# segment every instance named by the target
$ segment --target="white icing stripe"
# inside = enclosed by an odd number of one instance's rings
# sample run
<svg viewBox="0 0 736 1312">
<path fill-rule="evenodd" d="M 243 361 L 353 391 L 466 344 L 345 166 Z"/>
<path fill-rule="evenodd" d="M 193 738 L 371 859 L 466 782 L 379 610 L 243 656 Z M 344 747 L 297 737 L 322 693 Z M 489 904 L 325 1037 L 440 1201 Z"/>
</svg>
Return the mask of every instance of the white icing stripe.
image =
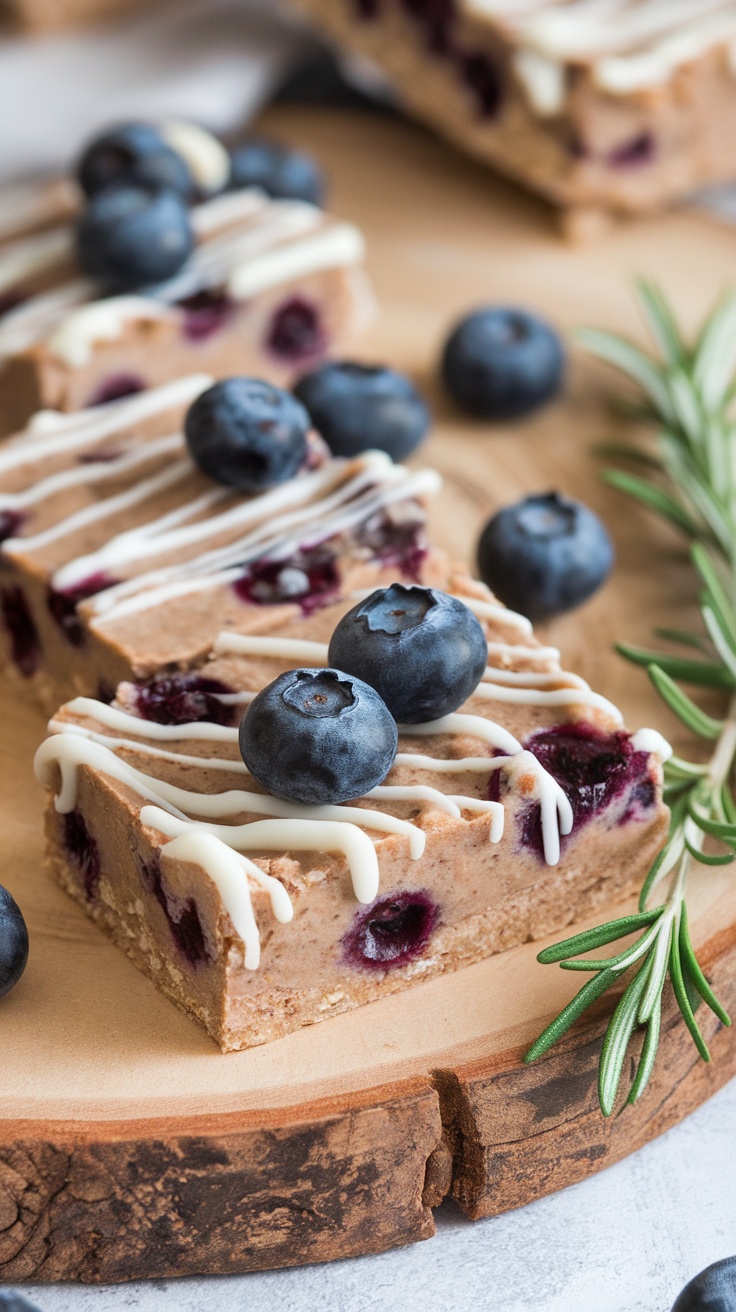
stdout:
<svg viewBox="0 0 736 1312">
<path fill-rule="evenodd" d="M 216 654 L 234 654 L 279 659 L 293 660 L 297 664 L 305 664 L 314 666 L 328 663 L 328 644 L 304 640 L 254 635 L 242 635 L 224 631 L 216 638 L 213 649 Z"/>
<path fill-rule="evenodd" d="M 100 520 L 105 520 L 124 512 L 176 485 L 192 473 L 192 464 L 188 458 L 177 461 L 154 476 L 143 480 L 117 495 L 96 501 L 37 534 L 22 538 L 8 538 L 3 545 L 4 553 L 11 555 L 15 554 L 24 555 L 39 550 Z M 189 504 L 185 509 L 195 514 L 203 503 L 202 509 L 211 504 L 214 496 L 220 497 L 224 495 L 221 490 Z M 63 580 L 59 583 L 53 578 L 53 586 L 58 586 L 62 590 L 73 585 L 64 582 L 63 571 L 58 571 Z M 95 571 L 90 571 L 85 575 L 78 576 L 74 582 L 90 576 Z"/>
<path fill-rule="evenodd" d="M 259 559 L 286 560 L 300 550 L 306 550 L 343 533 L 395 502 L 434 495 L 438 484 L 432 471 L 421 471 L 412 475 L 401 467 L 394 467 L 398 478 L 393 487 L 384 486 L 374 493 L 355 497 L 346 508 L 331 516 L 321 515 L 324 506 L 316 505 L 297 517 L 304 525 L 299 532 L 292 532 L 281 538 L 275 536 L 263 537 L 261 531 L 180 565 L 138 576 L 115 588 L 96 594 L 91 603 L 92 610 L 102 621 L 91 621 L 93 629 L 131 614 L 157 606 L 175 597 L 232 583 L 241 578 L 248 563 Z M 118 599 L 134 592 L 128 601 Z M 310 519 L 314 526 L 311 532 L 307 528 Z"/>
<path fill-rule="evenodd" d="M 52 291 L 40 294 L 22 303 L 2 317 L 0 321 L 0 360 L 25 350 L 38 341 L 74 307 L 81 305 L 95 294 L 95 286 L 91 281 L 79 278 Z"/>
<path fill-rule="evenodd" d="M 0 452 L 0 475 L 10 470 L 42 459 L 47 456 L 69 453 L 80 447 L 97 444 L 120 430 L 137 425 L 170 408 L 188 405 L 215 380 L 208 374 L 196 374 L 187 376 L 142 393 L 72 414 L 57 415 L 53 412 L 40 412 L 36 419 L 43 418 L 44 423 L 37 429 L 32 419 L 28 429 L 6 444 Z"/>
<path fill-rule="evenodd" d="M 227 227 L 250 219 L 265 210 L 270 203 L 265 193 L 255 188 L 250 188 L 221 194 L 191 209 L 190 218 L 195 234 L 201 239 L 206 239 L 218 231 Z"/>
<path fill-rule="evenodd" d="M 175 120 L 169 120 L 160 125 L 160 134 L 169 146 L 184 159 L 197 186 L 205 191 L 219 191 L 227 184 L 230 176 L 230 161 L 228 153 L 219 140 L 198 124 Z"/>
<path fill-rule="evenodd" d="M 442 758 L 407 752 L 398 752 L 394 761 L 395 766 L 406 766 L 417 769 L 424 769 L 441 773 L 461 773 L 468 772 L 488 774 L 508 761 L 508 757 L 493 758 L 488 756 L 456 758 Z"/>
<path fill-rule="evenodd" d="M 560 109 L 565 97 L 563 65 L 582 61 L 591 64 L 595 83 L 612 94 L 623 94 L 664 83 L 676 70 L 736 35 L 736 6 L 732 0 L 463 0 L 469 14 L 490 17 L 499 23 L 517 47 L 515 67 L 528 91 L 531 104 L 540 114 L 553 113 Z"/>
<path fill-rule="evenodd" d="M 243 264 L 233 270 L 228 279 L 227 290 L 235 298 L 240 300 L 257 295 L 277 284 L 325 270 L 361 263 L 365 255 L 365 244 L 360 230 L 349 224 L 335 224 L 318 235 L 284 247 Z"/>
<path fill-rule="evenodd" d="M 72 258 L 74 249 L 71 228 L 64 226 L 16 242 L 0 251 L 0 293 L 14 287 L 27 278 L 32 277 Z"/>
<path fill-rule="evenodd" d="M 623 716 L 616 706 L 601 695 L 588 689 L 572 688 L 560 688 L 549 691 L 527 688 L 502 686 L 501 684 L 482 681 L 471 696 L 512 704 L 522 704 L 554 707 L 559 706 L 590 706 L 603 711 L 618 723 L 623 723 Z"/>
<path fill-rule="evenodd" d="M 510 658 L 524 660 L 547 661 L 559 662 L 560 656 L 559 649 L 549 646 L 534 647 L 518 645 L 497 641 L 489 641 L 488 645 L 489 655 L 496 655 L 502 658 Z"/>
<path fill-rule="evenodd" d="M 531 623 L 527 618 L 506 608 L 500 603 L 481 600 L 461 593 L 458 598 L 480 619 L 486 619 L 505 627 L 513 628 L 527 636 L 532 636 L 533 631 Z"/>
<path fill-rule="evenodd" d="M 634 733 L 632 737 L 632 745 L 635 751 L 658 755 L 664 763 L 672 756 L 673 750 L 671 745 L 658 731 L 647 728 L 642 728 Z"/>
<path fill-rule="evenodd" d="M 147 322 L 170 319 L 172 313 L 168 306 L 143 296 L 127 295 L 92 301 L 66 316 L 46 340 L 46 346 L 49 352 L 65 364 L 73 368 L 85 367 L 91 360 L 94 348 L 100 343 L 119 339 L 130 321 Z"/>
<path fill-rule="evenodd" d="M 341 852 L 348 863 L 356 900 L 367 905 L 374 900 L 379 890 L 378 861 L 373 843 L 357 826 L 345 823 L 294 819 L 278 819 L 257 821 L 241 825 L 218 825 L 202 822 L 191 822 L 196 829 L 216 836 L 229 846 L 242 851 L 316 851 L 324 853 Z M 141 823 L 155 828 L 159 827 L 156 807 L 146 806 L 141 809 Z"/>
<path fill-rule="evenodd" d="M 509 687 L 530 688 L 542 688 L 559 685 L 561 680 L 568 680 L 570 687 L 583 690 L 590 686 L 580 677 L 560 669 L 552 671 L 519 671 L 487 666 L 483 676 L 483 680 L 492 683 L 505 685 Z"/>
<path fill-rule="evenodd" d="M 435 736 L 441 734 L 461 734 L 474 737 L 502 751 L 511 754 L 522 751 L 521 745 L 516 738 L 501 726 L 492 721 L 479 716 L 457 713 L 453 713 L 433 721 L 399 726 L 400 734 L 407 736 Z"/>
<path fill-rule="evenodd" d="M 39 481 L 22 492 L 14 493 L 0 493 L 0 509 L 21 508 L 36 504 L 69 488 L 74 488 L 82 484 L 119 478 L 128 474 L 140 466 L 166 455 L 182 452 L 183 438 L 178 433 L 151 441 L 115 458 L 89 462 L 82 466 L 75 466 Z"/>
</svg>

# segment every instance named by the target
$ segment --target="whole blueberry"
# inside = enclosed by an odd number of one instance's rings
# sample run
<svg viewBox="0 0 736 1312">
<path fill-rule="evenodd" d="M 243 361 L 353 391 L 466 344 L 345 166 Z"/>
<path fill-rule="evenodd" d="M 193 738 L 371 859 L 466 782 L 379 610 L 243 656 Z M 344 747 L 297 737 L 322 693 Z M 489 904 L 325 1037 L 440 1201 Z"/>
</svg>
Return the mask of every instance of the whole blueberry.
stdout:
<svg viewBox="0 0 736 1312">
<path fill-rule="evenodd" d="M 452 331 L 444 347 L 441 367 L 447 389 L 458 405 L 472 415 L 492 420 L 508 420 L 526 415 L 554 396 L 561 385 L 564 367 L 564 352 L 559 337 L 549 325 L 524 310 L 507 307 L 488 307 L 477 310 L 461 320 Z"/>
<path fill-rule="evenodd" d="M 194 248 L 194 237 L 186 203 L 174 191 L 160 191 L 147 187 L 120 185 L 99 193 L 93 198 L 77 226 L 76 243 L 78 258 L 85 272 L 112 290 L 129 290 L 164 281 L 178 272 Z"/>
<path fill-rule="evenodd" d="M 0 886 L 0 998 L 11 991 L 20 978 L 25 968 L 28 956 L 29 945 L 27 928 L 21 911 L 14 899 L 4 887 Z"/>
<path fill-rule="evenodd" d="M 393 765 L 398 739 L 396 722 L 376 691 L 365 682 L 332 668 L 322 669 L 296 669 L 282 674 L 255 697 L 240 725 L 239 738 L 241 755 L 249 771 L 270 794 L 293 802 L 314 805 L 336 804 L 359 797 L 382 782 Z"/>
<path fill-rule="evenodd" d="M 293 390 L 309 411 L 313 423 L 335 455 L 351 457 L 367 449 L 384 449 L 394 460 L 403 460 L 421 443 L 430 426 L 430 413 L 425 402 L 407 377 L 385 366 L 370 366 L 352 362 L 327 362 L 300 379 Z"/>
<path fill-rule="evenodd" d="M 37 1305 L 29 1301 L 24 1295 L 12 1290 L 0 1291 L 0 1312 L 39 1312 Z"/>
<path fill-rule="evenodd" d="M 318 206 L 322 204 L 325 192 L 325 179 L 322 170 L 311 155 L 264 140 L 253 139 L 235 147 L 231 152 L 231 173 L 230 186 L 235 189 L 257 187 L 273 198 L 301 200 Z"/>
<path fill-rule="evenodd" d="M 112 185 L 141 185 L 172 190 L 189 199 L 194 191 L 193 178 L 184 158 L 170 147 L 156 127 L 148 123 L 133 122 L 116 126 L 93 139 L 86 147 L 77 166 L 77 178 L 84 192 L 90 197 Z"/>
<path fill-rule="evenodd" d="M 310 421 L 306 410 L 291 394 L 262 380 L 246 377 L 235 377 L 218 382 L 201 394 L 190 407 L 185 420 L 185 435 L 191 456 L 202 471 L 220 483 L 248 492 L 256 492 L 292 478 L 305 459 Z"/>
<path fill-rule="evenodd" d="M 476 617 L 460 600 L 438 590 L 396 583 L 372 593 L 347 613 L 335 628 L 329 647 L 329 661 L 376 688 L 396 720 L 408 724 L 434 720 L 452 712 L 470 696 L 483 675 L 488 659 L 487 641 Z"/>
<path fill-rule="evenodd" d="M 556 492 L 531 496 L 500 511 L 488 521 L 479 540 L 477 558 L 480 576 L 504 604 L 534 620 L 541 620 L 577 607 L 590 597 L 606 579 L 614 563 L 614 550 L 606 527 L 589 508 Z"/>
<path fill-rule="evenodd" d="M 736 1255 L 712 1264 L 697 1275 L 682 1291 L 673 1305 L 672 1312 L 736 1312 Z"/>
</svg>

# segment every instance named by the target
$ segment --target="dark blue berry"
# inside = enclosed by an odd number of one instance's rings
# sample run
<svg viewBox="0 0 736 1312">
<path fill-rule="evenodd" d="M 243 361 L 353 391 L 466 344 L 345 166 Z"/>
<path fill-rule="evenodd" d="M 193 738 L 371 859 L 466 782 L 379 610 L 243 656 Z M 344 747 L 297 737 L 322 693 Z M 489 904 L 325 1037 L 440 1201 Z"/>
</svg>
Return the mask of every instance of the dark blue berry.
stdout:
<svg viewBox="0 0 736 1312">
<path fill-rule="evenodd" d="M 76 243 L 78 258 L 85 272 L 111 290 L 129 290 L 167 280 L 179 271 L 194 247 L 194 236 L 186 203 L 174 191 L 159 191 L 146 187 L 120 185 L 101 192 L 93 198 L 77 226 Z"/>
<path fill-rule="evenodd" d="M 239 738 L 242 759 L 257 781 L 271 794 L 298 803 L 318 805 L 335 804 L 357 798 L 383 782 L 393 763 L 398 741 L 396 722 L 375 690 L 367 684 L 336 669 L 298 669 L 284 673 L 262 690 L 250 705 L 240 727 Z"/>
<path fill-rule="evenodd" d="M 10 1290 L 0 1291 L 0 1312 L 39 1312 L 37 1305 L 31 1302 L 21 1294 L 15 1291 Z"/>
<path fill-rule="evenodd" d="M 145 123 L 127 123 L 115 127 L 97 137 L 85 148 L 77 168 L 78 181 L 89 198 L 112 185 L 135 184 L 173 190 L 188 199 L 193 193 L 194 183 L 185 159 L 168 145 L 156 127 Z"/>
<path fill-rule="evenodd" d="M 698 1274 L 682 1291 L 673 1305 L 672 1312 L 736 1312 L 736 1255 L 714 1263 Z"/>
<path fill-rule="evenodd" d="M 6 995 L 17 983 L 24 971 L 28 956 L 29 945 L 27 928 L 21 911 L 14 899 L 4 887 L 0 886 L 0 997 Z"/>
<path fill-rule="evenodd" d="M 234 148 L 231 152 L 231 188 L 257 187 L 273 198 L 301 200 L 318 206 L 323 203 L 325 191 L 325 179 L 321 168 L 310 155 L 265 140 L 250 140 Z"/>
<path fill-rule="evenodd" d="M 374 592 L 345 615 L 334 630 L 329 649 L 329 662 L 375 687 L 397 721 L 408 724 L 434 720 L 452 712 L 469 697 L 481 679 L 487 663 L 487 642 L 478 620 L 461 601 L 438 590 L 397 584 Z"/>
<path fill-rule="evenodd" d="M 201 394 L 190 407 L 185 420 L 185 434 L 190 453 L 201 470 L 220 483 L 248 492 L 256 492 L 292 478 L 305 460 L 310 422 L 308 412 L 291 394 L 259 379 L 238 376 L 218 382 Z"/>
<path fill-rule="evenodd" d="M 478 567 L 481 577 L 503 603 L 533 620 L 542 620 L 577 607 L 589 598 L 607 578 L 614 561 L 614 551 L 608 532 L 599 518 L 587 507 L 556 492 L 529 497 L 500 511 L 486 523 L 478 544 Z"/>
<path fill-rule="evenodd" d="M 487 307 L 470 314 L 458 323 L 447 340 L 442 357 L 442 371 L 448 391 L 459 406 L 473 415 L 492 420 L 508 420 L 526 415 L 554 396 L 561 385 L 564 367 L 564 352 L 559 337 L 549 325 L 524 310 L 505 307 Z"/>
<path fill-rule="evenodd" d="M 384 449 L 394 460 L 403 460 L 421 443 L 430 426 L 430 413 L 425 402 L 407 377 L 385 366 L 370 366 L 346 361 L 326 363 L 300 379 L 293 390 L 309 411 L 313 423 L 335 455 L 351 457 L 367 449 Z"/>
</svg>

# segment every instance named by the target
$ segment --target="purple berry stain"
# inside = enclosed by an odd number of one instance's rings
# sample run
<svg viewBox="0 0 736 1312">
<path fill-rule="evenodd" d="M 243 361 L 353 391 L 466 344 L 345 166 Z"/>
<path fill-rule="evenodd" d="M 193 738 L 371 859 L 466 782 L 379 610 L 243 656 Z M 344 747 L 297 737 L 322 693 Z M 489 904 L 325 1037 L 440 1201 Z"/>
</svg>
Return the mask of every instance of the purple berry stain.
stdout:
<svg viewBox="0 0 736 1312">
<path fill-rule="evenodd" d="M 606 154 L 605 161 L 609 167 L 620 170 L 638 167 L 651 163 L 655 154 L 655 143 L 653 135 L 649 131 L 645 131 Z"/>
<path fill-rule="evenodd" d="M 397 568 L 407 580 L 419 582 L 422 568 L 428 551 L 424 524 L 416 519 L 398 523 L 382 511 L 355 530 L 356 539 L 360 546 L 367 548 L 384 568 Z"/>
<path fill-rule="evenodd" d="M 310 550 L 305 550 L 288 559 L 278 561 L 260 560 L 248 566 L 242 577 L 232 585 L 239 600 L 256 605 L 268 605 L 288 603 L 298 604 L 305 617 L 327 605 L 339 593 L 340 577 L 334 554 L 327 547 L 321 546 Z"/>
<path fill-rule="evenodd" d="M 24 522 L 26 517 L 21 512 L 8 510 L 0 511 L 0 543 L 7 541 L 10 538 L 16 536 L 19 529 Z"/>
<path fill-rule="evenodd" d="M 115 374 L 109 375 L 102 379 L 86 403 L 90 406 L 100 406 L 136 394 L 146 390 L 146 383 L 140 375 L 130 372 L 122 372 Z"/>
<path fill-rule="evenodd" d="M 275 355 L 288 362 L 299 363 L 315 361 L 324 355 L 327 345 L 327 339 L 317 308 L 302 297 L 294 296 L 282 304 L 273 315 L 266 338 L 266 348 Z"/>
<path fill-rule="evenodd" d="M 343 959 L 355 968 L 384 971 L 405 965 L 423 953 L 439 920 L 439 908 L 425 891 L 401 892 L 380 899 L 358 913 L 342 941 Z"/>
<path fill-rule="evenodd" d="M 30 678 L 39 667 L 41 658 L 41 645 L 39 635 L 25 594 L 19 586 L 0 589 L 0 608 L 5 626 L 10 639 L 10 651 L 13 662 L 24 677 Z"/>
<path fill-rule="evenodd" d="M 80 811 L 74 810 L 61 817 L 63 841 L 67 854 L 72 862 L 82 874 L 85 894 L 88 900 L 92 900 L 96 895 L 99 885 L 101 871 L 98 847 L 90 832 L 86 822 Z"/>
<path fill-rule="evenodd" d="M 182 332 L 185 339 L 191 342 L 205 341 L 230 325 L 237 311 L 237 303 L 224 293 L 204 290 L 186 298 L 178 303 L 183 312 Z"/>
<path fill-rule="evenodd" d="M 628 805 L 616 823 L 624 823 L 649 811 L 656 801 L 656 791 L 649 775 L 649 754 L 635 749 L 630 735 L 622 729 L 607 736 L 586 722 L 556 726 L 533 733 L 524 745 L 563 788 L 571 804 L 574 818 L 573 832 L 589 822 L 625 793 L 629 793 Z M 524 809 L 521 818 L 521 843 L 543 856 L 541 809 L 535 804 Z M 493 772 L 489 794 L 490 800 L 498 800 L 500 789 L 500 772 Z"/>
<path fill-rule="evenodd" d="M 486 55 L 478 52 L 472 52 L 459 56 L 459 66 L 462 78 L 474 98 L 478 115 L 485 120 L 496 117 L 502 105 L 502 89 L 500 76 L 497 68 Z"/>
<path fill-rule="evenodd" d="M 0 293 L 0 318 L 13 310 L 23 303 L 27 298 L 24 294 L 16 290 Z"/>
<path fill-rule="evenodd" d="M 47 594 L 47 603 L 49 611 L 71 645 L 80 648 L 85 642 L 85 629 L 77 613 L 78 603 L 114 585 L 114 580 L 100 572 L 87 578 L 71 589 L 59 590 L 49 587 Z"/>
<path fill-rule="evenodd" d="M 224 682 L 191 673 L 180 673 L 158 676 L 138 685 L 135 692 L 134 701 L 135 711 L 141 718 L 163 725 L 178 725 L 197 722 L 208 722 L 227 726 L 233 722 L 234 707 L 219 700 L 219 696 L 233 692 Z"/>
<path fill-rule="evenodd" d="M 175 945 L 191 967 L 195 968 L 211 960 L 202 925 L 194 898 L 188 898 L 176 913 L 172 910 L 163 882 L 160 858 L 156 855 L 150 863 L 143 863 L 142 877 L 144 885 L 155 898 L 162 910 L 169 926 Z"/>
</svg>

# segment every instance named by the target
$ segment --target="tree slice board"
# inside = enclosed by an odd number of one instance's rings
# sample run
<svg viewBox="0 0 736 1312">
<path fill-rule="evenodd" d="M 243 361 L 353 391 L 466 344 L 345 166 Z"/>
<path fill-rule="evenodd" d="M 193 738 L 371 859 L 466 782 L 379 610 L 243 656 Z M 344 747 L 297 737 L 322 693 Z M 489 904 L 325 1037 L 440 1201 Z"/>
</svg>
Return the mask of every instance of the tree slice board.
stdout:
<svg viewBox="0 0 736 1312">
<path fill-rule="evenodd" d="M 0 749 L 2 876 L 26 910 L 31 934 L 30 964 L 19 986 L 0 1006 L 0 1274 L 4 1280 L 105 1280 L 243 1271 L 378 1251 L 433 1235 L 432 1209 L 449 1194 L 473 1218 L 516 1207 L 611 1163 L 685 1116 L 736 1071 L 736 1041 L 702 1013 L 714 1061 L 701 1063 L 682 1024 L 668 1010 L 656 1074 L 639 1106 L 605 1122 L 596 1107 L 596 1066 L 609 1001 L 531 1069 L 521 1062 L 527 1045 L 580 984 L 567 973 L 535 964 L 539 944 L 522 947 L 250 1052 L 222 1056 L 200 1029 L 169 1004 L 42 873 L 41 796 L 31 777 L 32 752 L 44 732 L 40 716 L 2 693 Z M 469 561 L 477 533 L 492 508 L 529 491 L 558 486 L 598 508 L 612 527 L 620 556 L 615 578 L 590 606 L 550 627 L 546 637 L 562 649 L 566 664 L 623 707 L 632 728 L 649 723 L 678 739 L 677 727 L 652 694 L 645 678 L 611 653 L 615 638 L 646 641 L 654 624 L 693 618 L 695 589 L 681 544 L 600 482 L 591 446 L 612 434 L 617 422 L 606 410 L 604 372 L 574 357 L 563 400 L 514 430 L 470 423 L 453 412 L 434 381 L 437 348 L 455 315 L 485 300 L 529 304 L 565 327 L 585 320 L 638 332 L 629 286 L 633 271 L 660 277 L 689 323 L 706 309 L 736 261 L 736 234 L 686 211 L 620 228 L 600 247 L 574 251 L 559 243 L 545 209 L 411 126 L 380 116 L 283 109 L 269 116 L 268 130 L 315 149 L 334 177 L 334 208 L 365 227 L 381 313 L 360 352 L 365 359 L 388 359 L 413 373 L 432 398 L 439 422 L 423 456 L 442 470 L 446 484 L 435 514 L 435 535 L 456 555 Z M 693 879 L 693 932 L 707 972 L 726 1005 L 736 1009 L 736 882 L 728 869 L 715 869 Z"/>
</svg>

